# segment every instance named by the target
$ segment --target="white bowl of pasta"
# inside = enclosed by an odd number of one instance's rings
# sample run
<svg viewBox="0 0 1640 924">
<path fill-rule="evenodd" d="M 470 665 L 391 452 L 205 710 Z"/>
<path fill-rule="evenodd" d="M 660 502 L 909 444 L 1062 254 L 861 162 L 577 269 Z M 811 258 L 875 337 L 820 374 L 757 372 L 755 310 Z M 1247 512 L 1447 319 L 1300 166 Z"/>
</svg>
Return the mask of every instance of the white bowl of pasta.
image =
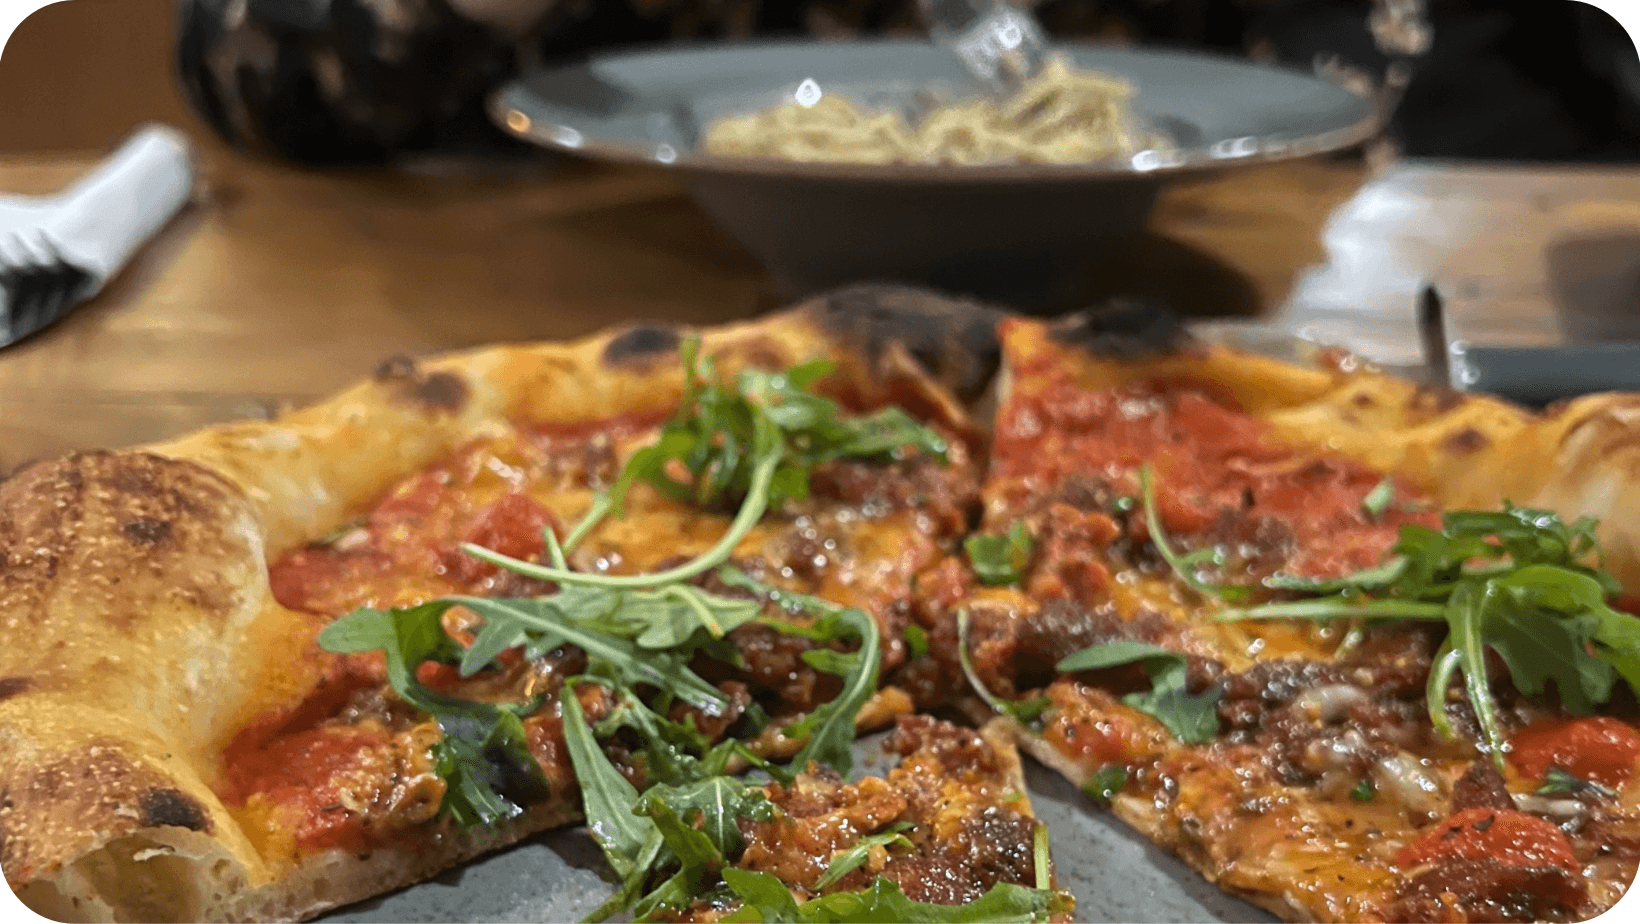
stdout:
<svg viewBox="0 0 1640 924">
<path fill-rule="evenodd" d="M 954 57 L 926 42 L 875 41 L 732 44 L 620 52 L 522 77 L 495 94 L 491 114 L 512 133 L 556 151 L 602 160 L 657 165 L 680 171 L 702 209 L 760 259 L 788 297 L 863 280 L 916 283 L 1031 307 L 1065 295 L 1101 255 L 1143 227 L 1162 185 L 1180 175 L 1313 155 L 1358 144 L 1382 128 L 1384 113 L 1341 87 L 1304 73 L 1200 54 L 1080 45 L 1057 45 L 1053 65 L 1015 97 L 1001 102 L 984 99 Z"/>
</svg>

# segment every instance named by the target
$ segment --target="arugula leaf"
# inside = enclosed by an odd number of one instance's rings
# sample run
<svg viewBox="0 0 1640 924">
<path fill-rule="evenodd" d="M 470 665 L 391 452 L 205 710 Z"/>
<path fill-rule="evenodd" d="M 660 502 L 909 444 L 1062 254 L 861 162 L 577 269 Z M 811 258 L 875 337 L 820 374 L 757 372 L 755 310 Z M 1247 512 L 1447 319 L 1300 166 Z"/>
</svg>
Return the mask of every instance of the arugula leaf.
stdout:
<svg viewBox="0 0 1640 924">
<path fill-rule="evenodd" d="M 1605 601 L 1619 590 L 1616 580 L 1596 566 L 1601 555 L 1594 518 L 1581 518 L 1568 525 L 1555 513 L 1505 504 L 1501 511 L 1455 511 L 1445 514 L 1441 532 L 1416 524 L 1403 525 L 1392 558 L 1375 568 L 1325 582 L 1266 581 L 1272 587 L 1321 594 L 1314 599 L 1220 612 L 1219 620 L 1294 618 L 1325 620 L 1353 617 L 1446 621 L 1449 631 L 1428 678 L 1426 697 L 1431 722 L 1444 737 L 1456 737 L 1445 704 L 1449 685 L 1459 674 L 1482 731 L 1481 745 L 1501 768 L 1504 762 L 1504 739 L 1491 694 L 1486 659 L 1488 648 L 1500 655 L 1516 688 L 1528 696 L 1542 696 L 1552 682 L 1563 706 L 1573 713 L 1585 713 L 1608 700 L 1619 677 L 1640 693 L 1640 619 L 1613 609 Z"/>
<path fill-rule="evenodd" d="M 1214 597 L 1230 602 L 1235 602 L 1246 598 L 1250 592 L 1247 587 L 1213 585 L 1201 580 L 1197 572 L 1197 566 L 1204 564 L 1222 568 L 1224 564 L 1224 557 L 1216 548 L 1203 548 L 1182 556 L 1174 550 L 1163 529 L 1155 496 L 1153 478 L 1150 466 L 1146 463 L 1138 472 L 1147 531 L 1158 552 L 1172 569 L 1185 584 L 1203 596 Z"/>
<path fill-rule="evenodd" d="M 564 735 L 577 778 L 581 782 L 587 825 L 623 884 L 615 895 L 586 920 L 598 922 L 628 907 L 640 921 L 666 908 L 686 906 L 702 893 L 703 887 L 730 855 L 740 852 L 742 845 L 739 819 L 768 820 L 775 810 L 762 793 L 723 775 L 728 754 L 744 745 L 737 741 L 722 742 L 701 760 L 675 751 L 689 780 L 678 785 L 654 784 L 640 795 L 597 745 L 597 730 L 588 724 L 573 693 L 563 699 Z M 623 725 L 652 730 L 658 735 L 687 737 L 704 748 L 704 737 L 687 727 L 662 718 L 627 693 L 622 693 L 621 713 L 599 724 L 609 730 Z M 677 870 L 645 894 L 642 888 L 662 870 L 677 865 Z"/>
<path fill-rule="evenodd" d="M 690 828 L 691 834 L 703 837 L 717 860 L 737 854 L 743 843 L 737 820 L 744 818 L 765 822 L 774 816 L 774 807 L 762 793 L 733 778 L 717 775 L 680 786 L 656 785 L 646 791 L 633 811 L 654 818 L 665 833 L 666 826 L 660 822 L 663 813 L 674 813 L 681 824 L 699 826 Z M 666 841 L 685 862 L 690 862 L 669 834 Z"/>
<path fill-rule="evenodd" d="M 1027 700 L 1007 700 L 990 692 L 974 669 L 968 641 L 969 613 L 964 609 L 957 614 L 959 664 L 970 686 L 981 699 L 995 712 L 1009 716 L 1027 727 L 1035 726 L 1052 703 L 1048 697 L 1040 697 Z"/>
<path fill-rule="evenodd" d="M 929 651 L 928 633 L 919 625 L 908 625 L 905 630 L 904 635 L 908 651 L 907 656 L 908 661 L 918 660 L 928 655 Z"/>
<path fill-rule="evenodd" d="M 1386 476 L 1372 489 L 1364 497 L 1362 501 L 1362 509 L 1369 519 L 1378 520 L 1395 497 L 1395 487 L 1394 478 Z"/>
<path fill-rule="evenodd" d="M 998 536 L 977 535 L 967 538 L 962 545 L 976 575 L 982 583 L 993 587 L 1019 583 L 1033 553 L 1033 541 L 1030 533 L 1022 520 L 1013 522 L 1006 534 Z"/>
<path fill-rule="evenodd" d="M 571 685 L 566 684 L 560 703 L 564 740 L 582 795 L 587 828 L 615 872 L 624 879 L 640 869 L 639 858 L 644 854 L 646 843 L 658 829 L 652 819 L 634 814 L 633 807 L 638 801 L 638 790 L 618 771 L 599 747 Z"/>
<path fill-rule="evenodd" d="M 861 610 L 842 607 L 809 595 L 783 590 L 754 579 L 734 566 L 722 566 L 717 573 L 720 580 L 732 587 L 747 590 L 792 613 L 806 612 L 818 616 L 810 625 L 765 618 L 759 623 L 781 633 L 803 637 L 824 644 L 857 639 L 859 649 L 851 654 L 830 649 L 805 650 L 800 656 L 803 661 L 818 670 L 844 677 L 844 687 L 839 695 L 781 731 L 783 737 L 808 739 L 790 764 L 801 772 L 811 760 L 827 764 L 846 776 L 852 768 L 852 743 L 855 737 L 858 713 L 876 692 L 881 668 L 881 638 L 875 620 Z"/>
<path fill-rule="evenodd" d="M 801 772 L 812 760 L 828 765 L 846 776 L 852 769 L 852 744 L 855 738 L 858 713 L 876 692 L 881 666 L 880 634 L 874 619 L 859 609 L 834 608 L 806 628 L 777 620 L 765 620 L 764 624 L 782 633 L 802 635 L 823 642 L 857 639 L 861 644 L 859 650 L 848 655 L 833 651 L 821 657 L 809 658 L 819 652 L 804 652 L 805 660 L 817 669 L 844 676 L 843 690 L 831 702 L 820 705 L 781 732 L 786 738 L 806 738 L 806 742 L 790 763 Z"/>
<path fill-rule="evenodd" d="M 693 828 L 668 804 L 647 794 L 631 811 L 651 819 L 671 855 L 661 865 L 669 865 L 674 858 L 679 864 L 679 869 L 631 907 L 635 920 L 645 920 L 661 909 L 685 906 L 703 890 L 707 877 L 721 865 L 724 858 L 707 834 Z"/>
<path fill-rule="evenodd" d="M 462 825 L 493 825 L 522 814 L 523 808 L 502 792 L 508 776 L 517 776 L 540 786 L 547 785 L 541 768 L 529 750 L 523 727 L 514 708 L 532 711 L 535 705 L 512 707 L 468 701 L 427 689 L 415 679 L 415 669 L 425 661 L 451 662 L 459 658 L 459 647 L 444 631 L 441 618 L 454 601 L 437 601 L 414 607 L 392 610 L 360 609 L 327 625 L 317 637 L 322 649 L 340 654 L 383 650 L 389 684 L 408 703 L 432 715 L 443 733 L 432 749 L 435 772 L 448 783 L 439 811 Z"/>
<path fill-rule="evenodd" d="M 1083 792 L 1095 800 L 1107 805 L 1126 783 L 1129 774 L 1127 768 L 1120 764 L 1110 764 L 1100 768 L 1083 787 Z"/>
<path fill-rule="evenodd" d="M 641 849 L 630 873 L 622 879 L 621 886 L 606 902 L 583 919 L 582 924 L 597 924 L 622 911 L 630 908 L 643 894 L 643 887 L 650 879 L 655 869 L 663 865 L 667 848 L 659 830 L 652 828 Z"/>
<path fill-rule="evenodd" d="M 901 822 L 882 832 L 863 837 L 852 847 L 834 856 L 821 876 L 815 883 L 814 891 L 823 891 L 866 862 L 873 848 L 897 846 L 910 850 L 915 847 L 903 832 L 910 828 L 909 823 Z"/>
<path fill-rule="evenodd" d="M 1483 630 L 1485 642 L 1502 656 L 1516 688 L 1529 696 L 1542 696 L 1547 690 L 1549 681 L 1553 681 L 1563 706 L 1575 715 L 1593 712 L 1594 704 L 1608 701 L 1617 674 L 1609 663 L 1588 655 L 1587 648 L 1594 626 L 1590 619 L 1543 619 L 1540 611 L 1528 608 L 1494 605 Z"/>
<path fill-rule="evenodd" d="M 705 507 L 739 503 L 755 491 L 751 460 L 760 454 L 764 439 L 758 432 L 760 421 L 773 426 L 782 451 L 769 480 L 767 503 L 772 507 L 808 496 L 810 468 L 836 458 L 890 459 L 909 447 L 943 458 L 948 447 L 942 438 L 895 407 L 886 408 L 871 415 L 847 417 L 839 404 L 808 390 L 834 368 L 829 361 L 817 360 L 780 373 L 754 369 L 741 370 L 734 389 L 721 385 L 713 358 L 700 356 L 698 338 L 683 347 L 687 392 L 676 416 L 665 427 L 657 444 L 635 453 L 611 493 L 617 513 L 633 483 L 644 481 L 667 497 Z M 672 463 L 682 463 L 690 478 L 680 481 L 671 474 Z"/>
<path fill-rule="evenodd" d="M 996 884 L 980 898 L 963 906 L 936 905 L 910 901 L 895 882 L 879 876 L 865 892 L 838 892 L 821 896 L 796 906 L 788 889 L 770 874 L 727 869 L 722 874 L 731 891 L 746 905 L 739 912 L 722 920 L 790 924 L 848 924 L 872 922 L 900 922 L 904 924 L 964 924 L 968 922 L 1046 922 L 1052 914 L 1064 908 L 1068 902 L 1062 893 L 1005 883 Z"/>
<path fill-rule="evenodd" d="M 1581 795 L 1587 794 L 1610 798 L 1616 795 L 1614 791 L 1596 782 L 1576 777 L 1557 766 L 1551 766 L 1546 772 L 1540 786 L 1534 792 L 1538 795 L 1558 795 L 1562 794 Z"/>
<path fill-rule="evenodd" d="M 735 868 L 724 868 L 721 875 L 727 887 L 743 903 L 743 907 L 721 918 L 724 922 L 744 922 L 772 924 L 779 922 L 798 922 L 801 912 L 789 888 L 776 877 L 768 873 L 747 871 Z"/>
<path fill-rule="evenodd" d="M 741 740 L 727 738 L 714 745 L 698 729 L 691 718 L 678 723 L 647 705 L 629 690 L 616 690 L 616 705 L 613 712 L 594 727 L 595 736 L 606 739 L 624 727 L 635 731 L 643 746 L 642 769 L 646 783 L 678 786 L 724 774 L 731 759 L 738 757 L 766 772 L 772 777 L 788 783 L 792 776 L 758 756 Z M 658 699 L 662 710 L 666 709 L 671 699 L 663 693 Z M 762 730 L 763 723 L 754 721 L 752 734 Z M 752 705 L 747 712 L 750 717 L 762 713 Z"/>
<path fill-rule="evenodd" d="M 610 630 L 647 631 L 641 627 L 611 621 L 610 614 L 600 614 L 594 608 L 584 622 L 568 615 L 562 602 L 553 596 L 531 600 L 453 597 L 440 602 L 463 605 L 484 617 L 488 623 L 516 627 L 522 632 L 547 634 L 557 645 L 567 641 L 587 652 L 590 673 L 613 677 L 620 684 L 630 686 L 648 684 L 673 692 L 701 708 L 716 709 L 725 702 L 723 694 L 687 666 L 692 650 L 687 646 L 661 650 L 644 648 L 638 642 L 615 634 Z M 575 598 L 598 597 L 594 594 L 575 593 Z M 589 628 L 587 624 L 598 625 L 601 621 L 602 628 Z"/>
<path fill-rule="evenodd" d="M 1122 698 L 1126 705 L 1155 717 L 1179 740 L 1191 743 L 1205 743 L 1216 739 L 1220 729 L 1216 706 L 1223 692 L 1218 687 L 1199 695 L 1192 695 L 1187 692 L 1188 663 L 1184 656 L 1160 647 L 1132 641 L 1119 641 L 1093 646 L 1066 658 L 1056 666 L 1061 673 L 1103 669 L 1133 663 L 1141 663 L 1152 684 L 1152 690 L 1129 693 Z"/>
</svg>

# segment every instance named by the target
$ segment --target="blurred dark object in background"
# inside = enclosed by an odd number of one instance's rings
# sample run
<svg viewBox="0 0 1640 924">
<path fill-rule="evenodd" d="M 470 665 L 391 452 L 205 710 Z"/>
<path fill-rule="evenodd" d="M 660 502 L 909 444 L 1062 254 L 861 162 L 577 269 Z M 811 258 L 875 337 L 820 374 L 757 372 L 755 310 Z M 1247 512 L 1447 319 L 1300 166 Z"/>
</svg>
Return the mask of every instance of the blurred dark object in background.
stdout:
<svg viewBox="0 0 1640 924">
<path fill-rule="evenodd" d="M 1393 124 L 1396 141 L 1406 155 L 1447 158 L 1555 161 L 1640 161 L 1640 56 L 1622 27 L 1605 12 L 1576 0 L 1431 0 L 1427 15 L 1433 27 L 1434 45 L 1418 62 Z M 1329 51 L 1378 75 L 1389 65 L 1364 27 L 1360 3 L 1349 0 L 1272 0 L 1255 11 L 1247 32 L 1269 42 L 1279 60 L 1302 65 Z"/>
<path fill-rule="evenodd" d="M 502 80 L 533 63 L 560 61 L 614 46 L 670 41 L 812 34 L 831 37 L 919 31 L 913 0 L 328 0 L 180 0 L 178 63 L 190 103 L 230 143 L 305 163 L 380 162 L 415 150 L 515 147 L 483 115 L 484 97 Z M 1601 10 L 1573 0 L 1427 0 L 1434 42 L 1416 62 L 1391 134 L 1406 155 L 1442 158 L 1604 162 L 1640 162 L 1640 55 L 1619 25 Z M 1307 68 L 1328 60 L 1379 82 L 1392 62 L 1369 29 L 1369 0 L 1036 0 L 1037 13 L 1053 34 L 1247 54 Z"/>
</svg>

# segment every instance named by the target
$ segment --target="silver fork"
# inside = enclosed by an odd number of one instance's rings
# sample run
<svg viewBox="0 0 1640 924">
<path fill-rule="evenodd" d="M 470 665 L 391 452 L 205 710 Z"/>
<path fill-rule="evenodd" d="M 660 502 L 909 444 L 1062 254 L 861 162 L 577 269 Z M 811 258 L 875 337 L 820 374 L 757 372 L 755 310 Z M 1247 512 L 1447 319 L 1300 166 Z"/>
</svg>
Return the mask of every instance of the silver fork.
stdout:
<svg viewBox="0 0 1640 924">
<path fill-rule="evenodd" d="M 919 7 L 933 42 L 955 53 L 963 62 L 968 71 L 994 95 L 1003 96 L 1016 92 L 1045 65 L 1049 39 L 1032 13 L 1005 0 L 918 0 Z"/>
<path fill-rule="evenodd" d="M 124 265 L 130 255 L 166 223 L 185 201 L 193 181 L 191 153 L 183 135 L 162 125 L 141 128 L 114 153 L 86 176 L 58 195 L 36 197 L 0 196 L 0 348 L 22 340 L 59 320 L 73 307 L 93 295 Z"/>
</svg>

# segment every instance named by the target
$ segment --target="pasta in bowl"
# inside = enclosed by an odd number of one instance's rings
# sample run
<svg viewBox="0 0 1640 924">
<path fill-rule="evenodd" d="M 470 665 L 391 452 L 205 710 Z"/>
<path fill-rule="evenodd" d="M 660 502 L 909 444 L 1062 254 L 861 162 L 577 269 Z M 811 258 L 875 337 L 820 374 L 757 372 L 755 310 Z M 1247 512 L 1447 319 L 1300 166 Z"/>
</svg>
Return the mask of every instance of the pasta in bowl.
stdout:
<svg viewBox="0 0 1640 924">
<path fill-rule="evenodd" d="M 1200 54 L 1066 44 L 1053 47 L 1056 64 L 1020 93 L 1002 102 L 984 98 L 954 55 L 923 41 L 871 41 L 726 44 L 607 53 L 578 64 L 527 74 L 503 88 L 491 101 L 491 115 L 511 133 L 564 155 L 675 170 L 705 213 L 760 260 L 785 298 L 865 280 L 918 284 L 1007 303 L 1023 310 L 1056 310 L 1075 302 L 1088 272 L 1142 228 L 1163 185 L 1179 176 L 1311 155 L 1356 144 L 1379 130 L 1386 113 L 1365 99 L 1307 73 Z"/>
<path fill-rule="evenodd" d="M 1173 143 L 1134 113 L 1132 103 L 1136 90 L 1132 83 L 1108 74 L 1077 69 L 1066 56 L 1057 55 L 1017 93 L 1000 101 L 980 96 L 935 106 L 914 123 L 893 108 L 871 111 L 840 93 L 827 93 L 809 81 L 792 98 L 762 112 L 721 118 L 706 129 L 703 148 L 711 154 L 841 163 L 939 165 L 1123 163 L 1143 151 L 1170 152 Z"/>
</svg>

